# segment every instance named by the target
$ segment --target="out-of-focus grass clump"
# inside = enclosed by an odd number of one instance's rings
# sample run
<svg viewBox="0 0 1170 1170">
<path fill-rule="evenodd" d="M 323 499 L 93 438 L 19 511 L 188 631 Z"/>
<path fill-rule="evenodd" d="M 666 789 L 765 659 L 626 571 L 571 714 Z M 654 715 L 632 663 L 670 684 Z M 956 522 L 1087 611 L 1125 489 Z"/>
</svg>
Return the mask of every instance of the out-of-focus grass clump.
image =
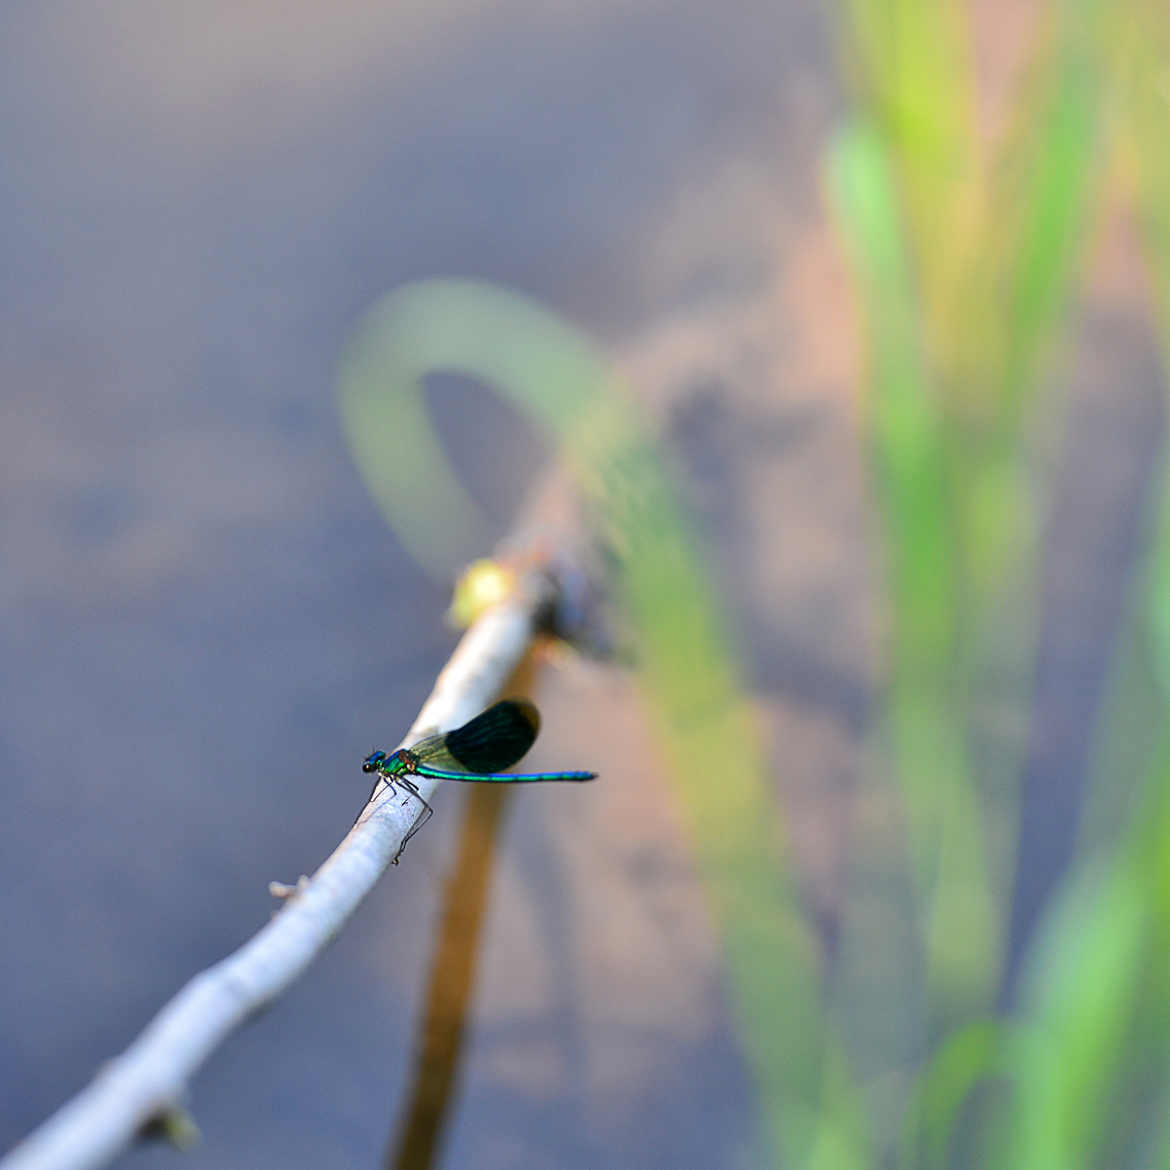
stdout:
<svg viewBox="0 0 1170 1170">
<path fill-rule="evenodd" d="M 1170 119 L 1170 58 L 1165 10 L 1154 4 L 1056 0 L 1037 13 L 1035 59 L 1004 136 L 988 135 L 979 124 L 970 11 L 960 5 L 852 0 L 841 28 L 855 101 L 831 159 L 831 186 L 867 329 L 871 371 L 868 429 L 891 615 L 885 731 L 907 816 L 911 918 L 920 927 L 921 955 L 900 951 L 901 968 L 880 985 L 893 1000 L 906 985 L 923 987 L 923 1012 L 906 1024 L 918 1030 L 921 1063 L 907 1080 L 908 1099 L 881 1098 L 903 1117 L 901 1156 L 905 1166 L 961 1164 L 1025 1168 L 1150 1166 L 1170 1163 L 1168 1027 L 1170 739 L 1148 761 L 1135 809 L 1085 839 L 1029 947 L 1018 995 L 1002 994 L 1024 739 L 1031 713 L 1039 577 L 1037 519 L 1047 494 L 1035 442 L 1060 429 L 1062 378 L 1048 377 L 1106 185 L 1120 183 L 1144 219 L 1149 260 L 1160 284 L 1163 346 L 1170 340 L 1170 174 L 1163 142 Z M 1132 610 L 1118 669 L 1109 713 L 1114 724 L 1128 716 L 1124 697 L 1144 692 L 1147 713 L 1164 722 L 1170 627 L 1170 493 L 1154 484 L 1151 586 Z M 880 1070 L 887 1058 L 858 1027 L 849 1042 L 854 1068 Z M 1105 726 L 1089 808 L 1109 801 L 1110 732 Z M 861 975 L 867 1011 L 894 1010 Z"/>
</svg>

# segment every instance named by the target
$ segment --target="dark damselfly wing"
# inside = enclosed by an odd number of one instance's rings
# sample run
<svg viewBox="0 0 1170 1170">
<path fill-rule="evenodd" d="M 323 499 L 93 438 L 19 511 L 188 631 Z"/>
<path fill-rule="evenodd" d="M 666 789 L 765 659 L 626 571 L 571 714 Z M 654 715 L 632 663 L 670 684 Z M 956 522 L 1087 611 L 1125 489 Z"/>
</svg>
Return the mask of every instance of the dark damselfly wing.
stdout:
<svg viewBox="0 0 1170 1170">
<path fill-rule="evenodd" d="M 526 700 L 508 699 L 496 703 L 459 728 L 416 745 L 411 750 L 417 753 L 421 763 L 442 766 L 448 759 L 469 772 L 482 774 L 500 772 L 512 766 L 526 754 L 536 739 L 540 725 L 540 716 L 535 706 Z"/>
</svg>

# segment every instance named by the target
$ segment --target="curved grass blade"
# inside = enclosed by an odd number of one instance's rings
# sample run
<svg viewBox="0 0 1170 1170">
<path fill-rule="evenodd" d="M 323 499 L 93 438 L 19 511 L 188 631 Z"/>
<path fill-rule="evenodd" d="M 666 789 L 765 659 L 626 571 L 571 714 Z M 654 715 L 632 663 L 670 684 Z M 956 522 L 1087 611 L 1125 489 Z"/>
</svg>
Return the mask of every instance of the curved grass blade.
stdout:
<svg viewBox="0 0 1170 1170">
<path fill-rule="evenodd" d="M 623 595 L 639 638 L 642 678 L 655 699 L 681 795 L 694 827 L 697 857 L 724 939 L 734 1026 L 752 1071 L 754 1095 L 771 1161 L 814 1169 L 853 1170 L 867 1164 L 859 1103 L 846 1054 L 823 1014 L 818 940 L 802 912 L 785 852 L 777 847 L 778 817 L 771 778 L 706 574 L 694 548 L 659 448 L 638 411 L 616 385 L 610 368 L 580 331 L 532 300 L 482 281 L 435 278 L 401 288 L 378 301 L 347 347 L 338 388 L 343 425 L 362 476 L 404 545 L 439 580 L 482 550 L 483 514 L 446 459 L 426 415 L 423 387 L 426 374 L 437 369 L 467 373 L 558 435 L 622 564 Z M 720 785 L 711 784 L 709 769 L 697 766 L 713 743 L 735 743 L 737 751 L 720 762 Z M 421 427 L 427 455 L 409 461 L 384 458 L 387 441 L 411 447 Z M 416 506 L 425 482 L 427 508 Z"/>
</svg>

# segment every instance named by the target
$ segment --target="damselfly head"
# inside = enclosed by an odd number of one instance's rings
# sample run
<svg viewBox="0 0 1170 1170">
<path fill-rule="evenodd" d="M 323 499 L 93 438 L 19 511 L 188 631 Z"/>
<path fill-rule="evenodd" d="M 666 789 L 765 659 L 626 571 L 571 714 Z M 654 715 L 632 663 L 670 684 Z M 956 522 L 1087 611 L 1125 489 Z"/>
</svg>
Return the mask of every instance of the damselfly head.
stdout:
<svg viewBox="0 0 1170 1170">
<path fill-rule="evenodd" d="M 381 766 L 385 761 L 387 757 L 385 751 L 373 751 L 363 762 L 362 767 L 363 772 L 368 774 L 379 771 Z"/>
</svg>

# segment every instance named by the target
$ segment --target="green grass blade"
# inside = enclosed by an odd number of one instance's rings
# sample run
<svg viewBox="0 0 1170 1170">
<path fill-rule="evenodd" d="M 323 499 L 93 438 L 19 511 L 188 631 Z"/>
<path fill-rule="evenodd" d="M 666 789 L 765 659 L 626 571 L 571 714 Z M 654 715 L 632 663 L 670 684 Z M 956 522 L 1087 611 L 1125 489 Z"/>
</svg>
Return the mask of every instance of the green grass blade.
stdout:
<svg viewBox="0 0 1170 1170">
<path fill-rule="evenodd" d="M 1025 108 L 1024 124 L 1016 140 L 1016 157 L 1005 161 L 1004 169 L 1012 175 L 1022 170 L 1025 179 L 1018 187 L 1009 183 L 1001 193 L 998 221 L 1006 235 L 996 249 L 1004 259 L 1005 335 L 1002 380 L 1010 420 L 1016 420 L 1027 390 L 1035 385 L 1040 357 L 1065 309 L 1083 250 L 1088 212 L 1101 175 L 1101 5 L 1094 0 L 1067 0 L 1058 7 L 1053 59 L 1038 100 Z"/>
<path fill-rule="evenodd" d="M 856 123 L 839 137 L 833 156 L 833 189 L 866 315 L 873 373 L 869 420 L 893 622 L 890 656 L 893 672 L 888 702 L 890 736 L 906 807 L 916 883 L 927 914 L 928 994 L 941 1019 L 987 1005 L 998 969 L 1001 927 L 986 868 L 979 803 L 970 777 L 962 722 L 952 691 L 958 626 L 951 499 L 953 488 L 947 473 L 947 445 L 936 397 L 924 374 L 910 269 L 902 246 L 903 230 L 887 153 L 878 134 Z"/>
</svg>

